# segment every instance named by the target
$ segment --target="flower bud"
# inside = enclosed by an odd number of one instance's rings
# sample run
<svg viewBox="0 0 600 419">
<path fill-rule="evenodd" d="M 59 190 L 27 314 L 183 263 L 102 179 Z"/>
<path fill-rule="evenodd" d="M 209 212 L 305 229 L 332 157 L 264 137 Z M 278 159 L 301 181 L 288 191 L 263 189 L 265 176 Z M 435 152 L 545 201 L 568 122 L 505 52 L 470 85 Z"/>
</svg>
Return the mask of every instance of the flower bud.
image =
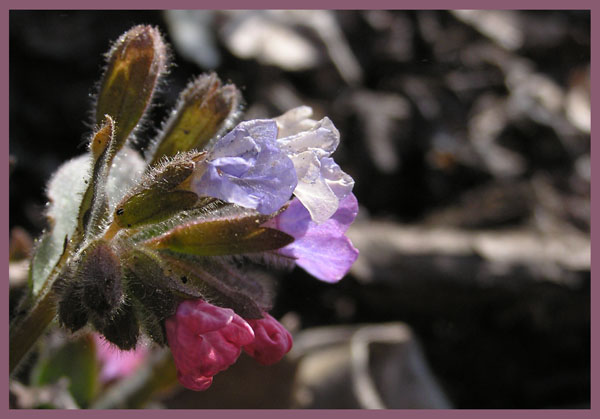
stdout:
<svg viewBox="0 0 600 419">
<path fill-rule="evenodd" d="M 174 314 L 177 307 L 178 302 L 172 292 L 173 288 L 171 279 L 166 277 L 158 259 L 142 251 L 134 251 L 127 259 L 127 288 L 133 297 L 142 304 L 149 311 L 159 319 L 163 320 Z"/>
<path fill-rule="evenodd" d="M 212 72 L 211 74 L 202 75 L 190 83 L 180 95 L 176 108 L 167 121 L 160 136 L 155 143 L 156 152 L 150 154 L 153 156 L 151 165 L 156 164 L 161 158 L 174 156 L 179 152 L 184 152 L 194 149 L 201 150 L 226 126 L 228 121 L 232 119 L 240 106 L 241 96 L 236 87 L 232 85 L 221 86 L 221 80 Z"/>
<path fill-rule="evenodd" d="M 148 172 L 138 187 L 134 188 L 116 207 L 114 214 L 114 222 L 121 228 L 132 228 L 151 223 L 159 222 L 180 211 L 193 208 L 198 201 L 198 197 L 194 192 L 177 188 L 194 173 L 195 162 L 203 158 L 203 153 L 188 153 Z"/>
<path fill-rule="evenodd" d="M 88 321 L 88 313 L 86 308 L 82 304 L 81 299 L 82 291 L 80 283 L 75 282 L 70 284 L 62 293 L 58 306 L 58 318 L 61 325 L 67 328 L 72 332 L 76 332 L 85 326 Z"/>
<path fill-rule="evenodd" d="M 202 300 L 185 300 L 179 305 L 175 315 L 167 319 L 165 323 L 168 340 L 173 356 L 177 370 L 178 380 L 187 388 L 198 391 L 207 389 L 212 382 L 212 377 L 221 371 L 225 370 L 236 361 L 241 352 L 241 348 L 254 340 L 254 334 L 247 322 L 231 310 L 214 306 Z"/>
<path fill-rule="evenodd" d="M 81 269 L 79 275 L 82 286 L 82 301 L 87 308 L 100 317 L 111 315 L 118 307 L 123 297 L 123 293 L 121 281 L 122 275 L 120 261 L 118 257 L 108 243 L 102 241 L 90 247 L 82 258 L 81 265 Z"/>
<path fill-rule="evenodd" d="M 249 344 L 243 347 L 244 351 L 257 360 L 261 365 L 270 365 L 280 361 L 285 354 L 291 350 L 293 343 L 291 335 L 280 323 L 267 313 L 263 313 L 263 319 L 249 319 L 247 321 L 254 331 L 255 339 Z"/>
<path fill-rule="evenodd" d="M 166 71 L 167 61 L 167 54 L 166 47 L 158 30 L 150 26 L 139 25 L 134 27 L 120 37 L 115 43 L 107 55 L 107 66 L 101 84 L 97 99 L 96 114 L 96 124 L 100 123 L 106 114 L 110 115 L 116 122 L 114 154 L 120 149 L 136 126 L 149 105 L 159 77 Z"/>
<path fill-rule="evenodd" d="M 220 217 L 216 219 L 199 219 L 184 223 L 157 237 L 148 240 L 144 243 L 147 247 L 157 250 L 167 250 L 171 252 L 201 256 L 213 256 L 260 252 L 282 248 L 293 241 L 293 237 L 281 231 L 259 226 L 269 217 L 263 217 L 257 214 L 248 213 L 240 216 Z"/>
<path fill-rule="evenodd" d="M 122 350 L 129 350 L 135 348 L 139 337 L 139 324 L 132 304 L 126 301 L 118 306 L 118 310 L 110 317 L 96 317 L 91 321 L 98 331 L 104 335 L 106 339 L 117 346 Z"/>
</svg>

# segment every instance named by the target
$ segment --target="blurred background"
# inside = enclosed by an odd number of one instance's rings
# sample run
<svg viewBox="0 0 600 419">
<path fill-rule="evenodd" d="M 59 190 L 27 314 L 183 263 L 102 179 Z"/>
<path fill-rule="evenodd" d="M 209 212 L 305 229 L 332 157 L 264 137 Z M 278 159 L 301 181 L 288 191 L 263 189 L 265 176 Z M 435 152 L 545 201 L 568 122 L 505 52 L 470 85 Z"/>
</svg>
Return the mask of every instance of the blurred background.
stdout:
<svg viewBox="0 0 600 419">
<path fill-rule="evenodd" d="M 151 139 L 180 92 L 195 74 L 211 70 L 241 89 L 246 102 L 244 119 L 273 117 L 301 104 L 312 106 L 316 120 L 329 115 L 341 133 L 341 144 L 333 157 L 354 180 L 361 213 L 347 234 L 361 253 L 348 276 L 336 285 L 321 283 L 301 270 L 277 274 L 277 296 L 273 313 L 294 335 L 295 347 L 283 362 L 263 368 L 244 355 L 228 370 L 218 375 L 209 391 L 196 393 L 176 388 L 155 395 L 144 407 L 186 408 L 590 408 L 590 11 L 10 11 L 10 156 L 11 308 L 22 288 L 31 241 L 44 227 L 44 184 L 63 161 L 85 152 L 92 100 L 110 43 L 134 24 L 156 24 L 170 44 L 174 64 L 152 110 L 152 117 L 139 136 L 141 142 Z M 26 408 L 23 396 L 12 402 Z"/>
</svg>

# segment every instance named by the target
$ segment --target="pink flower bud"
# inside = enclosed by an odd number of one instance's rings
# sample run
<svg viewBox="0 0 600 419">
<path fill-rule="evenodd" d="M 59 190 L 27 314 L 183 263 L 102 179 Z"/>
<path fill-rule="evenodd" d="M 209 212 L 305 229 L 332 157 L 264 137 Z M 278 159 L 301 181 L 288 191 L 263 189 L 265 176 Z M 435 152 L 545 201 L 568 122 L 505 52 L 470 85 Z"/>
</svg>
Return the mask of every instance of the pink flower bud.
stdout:
<svg viewBox="0 0 600 419">
<path fill-rule="evenodd" d="M 211 385 L 213 376 L 226 369 L 236 361 L 240 354 L 242 346 L 246 345 L 254 340 L 254 333 L 249 324 L 232 310 L 215 306 L 199 299 L 197 300 L 187 300 L 180 303 L 175 314 L 165 321 L 167 337 L 174 359 L 180 383 L 189 389 L 198 391 L 205 390 Z"/>
<path fill-rule="evenodd" d="M 267 313 L 263 313 L 263 319 L 251 319 L 247 321 L 254 331 L 255 339 L 249 344 L 244 346 L 244 350 L 251 356 L 255 358 L 258 362 L 264 365 L 270 365 L 280 361 L 285 354 L 292 348 L 293 340 L 290 334 L 280 323 Z"/>
</svg>

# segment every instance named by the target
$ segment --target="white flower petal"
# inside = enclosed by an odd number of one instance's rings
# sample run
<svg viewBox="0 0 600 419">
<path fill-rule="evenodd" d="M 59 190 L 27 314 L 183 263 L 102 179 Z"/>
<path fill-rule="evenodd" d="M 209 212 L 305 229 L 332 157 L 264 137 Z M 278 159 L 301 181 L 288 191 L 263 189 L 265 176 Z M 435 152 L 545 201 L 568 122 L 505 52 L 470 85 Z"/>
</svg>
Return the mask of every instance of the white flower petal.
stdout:
<svg viewBox="0 0 600 419">
<path fill-rule="evenodd" d="M 340 200 L 344 199 L 352 190 L 355 183 L 351 176 L 342 171 L 339 165 L 336 164 L 332 158 L 323 158 L 321 161 L 321 174 L 325 179 L 327 184 L 338 198 Z"/>
<path fill-rule="evenodd" d="M 274 118 L 278 127 L 278 138 L 282 138 L 297 134 L 310 129 L 315 125 L 317 121 L 308 118 L 312 117 L 313 110 L 308 106 L 301 106 L 290 110 L 278 117 Z"/>
<path fill-rule="evenodd" d="M 340 139 L 339 132 L 330 119 L 326 117 L 317 122 L 309 118 L 312 114 L 312 108 L 303 106 L 291 110 L 274 119 L 278 126 L 277 143 L 281 150 L 286 153 L 293 163 L 298 179 L 298 184 L 295 190 L 294 194 L 308 210 L 313 220 L 318 223 L 325 221 L 335 213 L 339 206 L 339 201 L 344 198 L 351 192 L 354 185 L 353 179 L 345 173 L 341 169 L 329 156 L 337 149 Z"/>
<path fill-rule="evenodd" d="M 305 151 L 305 152 L 293 155 L 290 156 L 295 168 L 298 179 L 308 183 L 314 182 L 321 172 L 321 164 L 319 158 L 311 151 Z"/>
<path fill-rule="evenodd" d="M 311 217 L 316 223 L 320 223 L 329 219 L 335 212 L 339 205 L 339 199 L 329 187 L 321 175 L 314 181 L 310 183 L 299 181 L 294 194 L 310 213 Z"/>
<path fill-rule="evenodd" d="M 295 154 L 310 150 L 314 151 L 319 157 L 327 157 L 333 153 L 339 144 L 340 138 L 339 132 L 335 127 L 329 118 L 325 117 L 314 125 L 310 130 L 301 132 L 294 135 L 278 139 L 277 141 L 281 148 L 283 150 L 289 154 Z"/>
</svg>

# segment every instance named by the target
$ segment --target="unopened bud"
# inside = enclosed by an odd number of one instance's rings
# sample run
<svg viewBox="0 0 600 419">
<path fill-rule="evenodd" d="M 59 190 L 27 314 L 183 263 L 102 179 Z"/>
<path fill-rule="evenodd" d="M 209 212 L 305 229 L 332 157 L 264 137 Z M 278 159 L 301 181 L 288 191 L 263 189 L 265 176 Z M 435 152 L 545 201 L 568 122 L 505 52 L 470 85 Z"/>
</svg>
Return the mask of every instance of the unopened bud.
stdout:
<svg viewBox="0 0 600 419">
<path fill-rule="evenodd" d="M 170 316 L 175 312 L 178 302 L 172 292 L 171 280 L 167 278 L 160 264 L 160 260 L 143 251 L 135 250 L 127 257 L 127 287 L 133 297 L 141 303 L 140 305 L 144 307 L 158 318 L 162 320 Z M 199 293 L 191 296 L 185 295 L 186 298 L 198 297 Z"/>
<path fill-rule="evenodd" d="M 99 242 L 91 247 L 82 258 L 82 265 L 80 273 L 80 280 L 82 284 L 82 300 L 86 307 L 90 309 L 94 314 L 100 317 L 110 316 L 116 311 L 123 297 L 123 293 L 121 281 L 122 277 L 120 262 L 118 257 L 107 243 L 103 242 Z"/>
<path fill-rule="evenodd" d="M 107 67 L 103 77 L 97 99 L 96 116 L 96 124 L 101 123 L 107 113 L 116 121 L 115 143 L 114 150 L 115 154 L 123 145 L 140 120 L 151 101 L 159 76 L 166 71 L 167 61 L 166 47 L 158 30 L 150 26 L 139 25 L 134 27 L 120 37 L 115 43 L 107 55 Z"/>
<path fill-rule="evenodd" d="M 241 95 L 235 86 L 231 85 L 222 86 L 220 79 L 213 73 L 206 75 L 202 75 L 188 85 L 186 89 L 181 93 L 178 103 L 170 118 L 166 123 L 161 135 L 157 140 L 151 164 L 157 163 L 161 158 L 174 156 L 179 152 L 195 149 L 200 150 L 204 148 L 212 138 L 220 132 L 234 116 L 238 110 L 241 100 Z"/>
<path fill-rule="evenodd" d="M 81 300 L 82 296 L 82 289 L 80 283 L 75 282 L 75 283 L 68 284 L 67 288 L 63 291 L 61 298 L 58 305 L 58 318 L 61 325 L 67 328 L 72 332 L 75 332 L 84 327 L 88 321 L 88 313 Z"/>
<path fill-rule="evenodd" d="M 145 241 L 147 247 L 159 250 L 168 250 L 172 252 L 202 256 L 208 256 L 229 255 L 260 252 L 279 249 L 294 241 L 294 238 L 278 230 L 260 226 L 268 218 L 258 215 L 247 215 L 239 217 L 231 217 L 208 220 L 196 220 L 181 224 L 160 236 Z"/>
<path fill-rule="evenodd" d="M 107 340 L 116 345 L 122 350 L 129 350 L 135 348 L 139 337 L 139 324 L 133 306 L 127 302 L 123 302 L 113 316 L 109 318 L 98 318 L 93 320 L 93 324 L 97 328 L 99 332 L 103 334 Z"/>
<path fill-rule="evenodd" d="M 196 153 L 187 160 L 182 158 L 176 159 L 163 166 L 152 169 L 138 187 L 136 188 L 117 205 L 114 214 L 114 221 L 120 228 L 131 228 L 146 224 L 159 222 L 180 211 L 193 208 L 199 197 L 192 191 L 176 188 L 192 175 L 195 165 L 193 158 L 195 156 L 199 158 L 200 154 Z"/>
</svg>

